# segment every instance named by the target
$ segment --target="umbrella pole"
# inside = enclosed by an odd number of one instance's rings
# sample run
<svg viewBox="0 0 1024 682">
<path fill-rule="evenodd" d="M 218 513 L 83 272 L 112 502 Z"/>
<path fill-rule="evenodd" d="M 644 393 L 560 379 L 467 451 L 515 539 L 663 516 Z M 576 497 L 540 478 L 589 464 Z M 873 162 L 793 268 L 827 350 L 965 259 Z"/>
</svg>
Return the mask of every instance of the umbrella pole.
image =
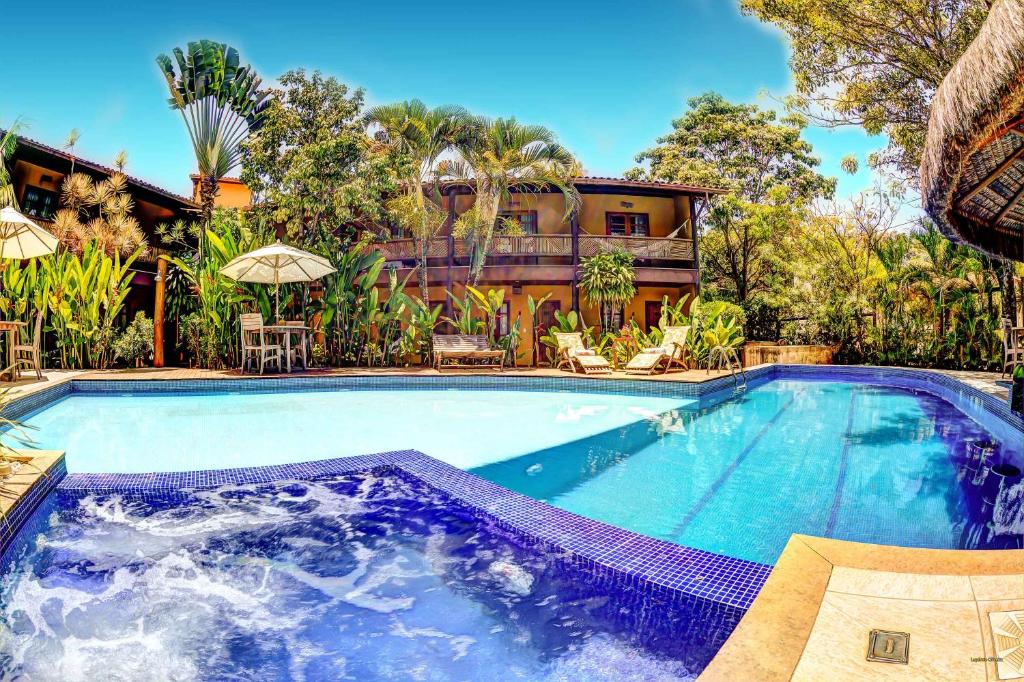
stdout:
<svg viewBox="0 0 1024 682">
<path fill-rule="evenodd" d="M 279 273 L 275 268 L 275 318 L 274 323 L 276 324 L 280 321 L 279 302 Z"/>
</svg>

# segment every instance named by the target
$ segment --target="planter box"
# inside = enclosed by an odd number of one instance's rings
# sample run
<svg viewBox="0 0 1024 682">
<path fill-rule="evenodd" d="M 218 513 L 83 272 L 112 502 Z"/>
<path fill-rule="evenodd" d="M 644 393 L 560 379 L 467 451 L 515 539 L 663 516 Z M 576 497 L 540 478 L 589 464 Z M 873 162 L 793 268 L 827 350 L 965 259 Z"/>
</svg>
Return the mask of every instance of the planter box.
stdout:
<svg viewBox="0 0 1024 682">
<path fill-rule="evenodd" d="M 781 345 L 769 342 L 749 342 L 744 345 L 743 352 L 743 363 L 745 367 L 749 367 L 769 363 L 819 365 L 832 364 L 833 353 L 838 349 L 834 346 L 818 345 Z"/>
</svg>

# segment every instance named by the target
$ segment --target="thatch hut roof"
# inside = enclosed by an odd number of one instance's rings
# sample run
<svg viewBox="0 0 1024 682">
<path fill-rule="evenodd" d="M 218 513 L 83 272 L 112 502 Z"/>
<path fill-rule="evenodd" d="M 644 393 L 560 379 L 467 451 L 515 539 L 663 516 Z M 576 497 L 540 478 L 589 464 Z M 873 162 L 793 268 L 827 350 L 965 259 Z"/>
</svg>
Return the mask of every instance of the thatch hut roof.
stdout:
<svg viewBox="0 0 1024 682">
<path fill-rule="evenodd" d="M 921 191 L 925 208 L 945 234 L 956 241 L 968 243 L 994 255 L 1024 260 L 1024 0 L 994 0 L 988 18 L 975 39 L 942 82 L 933 100 L 925 148 L 921 165 Z"/>
</svg>

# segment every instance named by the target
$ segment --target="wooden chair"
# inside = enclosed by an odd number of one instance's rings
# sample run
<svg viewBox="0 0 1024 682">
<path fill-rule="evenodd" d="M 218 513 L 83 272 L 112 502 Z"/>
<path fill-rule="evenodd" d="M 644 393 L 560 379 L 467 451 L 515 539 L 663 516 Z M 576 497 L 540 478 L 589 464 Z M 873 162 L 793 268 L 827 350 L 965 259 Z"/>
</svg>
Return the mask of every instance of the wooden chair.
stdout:
<svg viewBox="0 0 1024 682">
<path fill-rule="evenodd" d="M 23 366 L 34 368 L 38 380 L 42 380 L 40 353 L 44 313 L 41 309 L 36 312 L 33 334 L 30 343 L 23 343 L 24 340 L 19 338 L 19 342 L 13 348 L 13 353 L 16 378 L 21 376 Z"/>
<path fill-rule="evenodd" d="M 686 344 L 690 329 L 690 326 L 671 326 L 665 328 L 662 345 L 657 347 L 643 349 L 633 357 L 625 367 L 625 371 L 629 373 L 637 373 L 652 374 L 659 369 L 666 374 L 672 367 L 678 367 L 684 370 L 688 369 Z"/>
<path fill-rule="evenodd" d="M 501 372 L 506 351 L 500 350 L 492 350 L 485 335 L 470 335 L 456 334 L 452 335 L 434 334 L 432 342 L 433 365 L 439 372 L 444 367 L 469 368 L 475 369 L 482 368 L 496 368 Z M 444 365 L 445 361 L 462 361 L 456 365 Z"/>
<path fill-rule="evenodd" d="M 241 315 L 240 320 L 241 327 L 242 357 L 241 371 L 244 373 L 247 363 L 250 359 L 259 361 L 259 373 L 263 373 L 268 360 L 275 365 L 280 372 L 283 353 L 281 345 L 277 343 L 268 343 L 261 313 L 247 313 Z"/>
<path fill-rule="evenodd" d="M 1016 364 L 1020 363 L 1024 363 L 1024 329 L 1021 328 L 1013 329 L 1011 320 L 1007 318 L 1002 318 L 1002 334 L 1004 349 L 1004 358 L 1001 376 L 1005 376 L 1007 369 L 1012 373 Z"/>
<path fill-rule="evenodd" d="M 580 371 L 586 374 L 604 374 L 612 371 L 608 361 L 593 350 L 587 349 L 580 332 L 553 332 L 552 333 L 557 342 L 557 354 L 558 362 L 556 368 L 563 369 L 567 367 L 574 372 Z"/>
</svg>

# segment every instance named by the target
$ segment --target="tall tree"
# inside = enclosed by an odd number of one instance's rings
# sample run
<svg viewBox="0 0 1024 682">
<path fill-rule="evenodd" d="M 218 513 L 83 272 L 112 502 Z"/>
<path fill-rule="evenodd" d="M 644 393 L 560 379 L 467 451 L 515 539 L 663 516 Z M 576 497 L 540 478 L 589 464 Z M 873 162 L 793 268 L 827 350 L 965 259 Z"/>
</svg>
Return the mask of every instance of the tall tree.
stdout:
<svg viewBox="0 0 1024 682">
<path fill-rule="evenodd" d="M 442 209 L 437 164 L 442 155 L 453 148 L 465 133 L 470 116 L 463 108 L 455 106 L 441 106 L 431 109 L 418 99 L 370 108 L 366 114 L 366 121 L 376 128 L 375 139 L 394 153 L 406 158 L 409 162 L 404 175 L 404 191 L 391 205 L 397 221 L 412 237 L 416 253 L 421 301 L 428 307 L 430 302 L 427 272 L 427 260 L 430 241 L 438 232 L 445 219 Z"/>
<path fill-rule="evenodd" d="M 779 118 L 775 112 L 752 105 L 730 103 L 714 92 L 688 100 L 689 110 L 673 122 L 673 132 L 659 139 L 657 146 L 640 153 L 635 160 L 648 166 L 630 170 L 628 177 L 724 187 L 732 193 L 716 202 L 709 214 L 701 245 L 702 268 L 708 281 L 742 304 L 754 293 L 771 289 L 787 259 L 782 251 L 788 231 L 801 220 L 801 211 L 812 198 L 832 196 L 836 180 L 823 177 L 816 171 L 819 161 L 812 153 L 812 145 L 801 137 L 807 121 L 797 114 Z"/>
<path fill-rule="evenodd" d="M 166 80 L 170 96 L 169 105 L 180 113 L 188 131 L 198 166 L 200 201 L 205 224 L 209 226 L 220 181 L 240 162 L 242 144 L 251 131 L 259 125 L 265 106 L 266 92 L 260 89 L 261 80 L 250 66 L 240 64 L 238 50 L 210 40 L 187 43 L 187 54 L 178 47 L 172 51 L 173 59 L 162 53 L 156 60 Z"/>
<path fill-rule="evenodd" d="M 936 318 L 937 330 L 940 339 L 945 339 L 949 313 L 949 298 L 954 291 L 970 287 L 971 283 L 966 277 L 969 271 L 978 267 L 978 254 L 970 248 L 955 244 L 944 237 L 931 221 L 925 221 L 923 229 L 913 235 L 920 247 L 918 255 L 911 263 L 914 281 L 922 293 L 931 300 Z"/>
<path fill-rule="evenodd" d="M 472 244 L 472 256 L 468 283 L 476 287 L 484 267 L 497 227 L 515 227 L 506 222 L 499 225 L 498 215 L 501 204 L 510 199 L 513 190 L 522 193 L 540 191 L 547 188 L 557 188 L 564 195 L 566 218 L 579 206 L 579 195 L 571 181 L 579 173 L 580 167 L 571 153 L 557 142 L 553 133 L 542 126 L 520 124 L 513 118 L 491 119 L 480 117 L 475 119 L 458 145 L 459 159 L 443 161 L 439 166 L 442 176 L 467 184 L 476 193 L 473 207 L 460 216 L 455 226 L 456 235 Z"/>
<path fill-rule="evenodd" d="M 312 244 L 334 235 L 347 240 L 357 226 L 378 223 L 386 217 L 383 197 L 399 191 L 394 159 L 376 151 L 365 133 L 362 110 L 364 100 L 362 90 L 349 91 L 346 85 L 331 77 L 294 69 L 279 78 L 280 87 L 269 91 L 260 125 L 242 145 L 242 180 L 252 193 L 252 220 L 267 226 L 284 225 L 290 238 Z"/>
<path fill-rule="evenodd" d="M 906 179 L 915 179 L 924 141 L 931 98 L 939 84 L 975 36 L 987 13 L 987 0 L 739 0 L 743 11 L 780 27 L 789 39 L 792 51 L 791 64 L 797 91 L 790 104 L 825 125 L 859 125 L 872 134 L 886 134 L 889 142 L 886 152 L 873 157 L 873 166 L 888 165 Z"/>
</svg>

